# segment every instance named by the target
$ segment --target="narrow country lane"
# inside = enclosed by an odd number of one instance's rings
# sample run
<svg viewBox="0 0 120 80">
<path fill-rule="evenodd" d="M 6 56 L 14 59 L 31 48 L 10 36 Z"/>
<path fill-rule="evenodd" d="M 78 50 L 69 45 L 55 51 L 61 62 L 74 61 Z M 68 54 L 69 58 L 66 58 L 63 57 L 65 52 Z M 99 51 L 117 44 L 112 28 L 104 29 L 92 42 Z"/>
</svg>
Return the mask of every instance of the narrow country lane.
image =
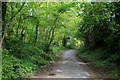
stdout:
<svg viewBox="0 0 120 80">
<path fill-rule="evenodd" d="M 49 72 L 46 68 L 45 71 L 46 73 L 44 74 L 43 72 L 41 75 L 41 70 L 39 74 L 39 72 L 35 75 L 31 77 L 34 78 L 50 78 L 48 79 L 53 78 L 67 78 L 71 79 L 69 78 L 74 78 L 74 80 L 81 79 L 87 80 L 91 80 L 93 78 L 103 77 L 104 76 L 100 74 L 103 74 L 98 72 L 100 71 L 94 71 L 89 68 L 87 64 L 90 64 L 88 63 L 84 63 L 80 58 L 79 59 L 77 55 L 76 57 L 76 54 L 75 50 L 67 50 L 63 52 L 60 56 L 59 60 L 55 61 L 54 65 L 51 65 L 47 68 L 50 68 L 50 70 Z"/>
<path fill-rule="evenodd" d="M 58 63 L 57 67 L 56 65 L 55 73 L 56 75 L 54 76 L 69 78 L 89 78 L 89 74 L 82 65 L 82 63 L 78 61 L 76 55 L 75 56 L 75 51 L 73 50 L 67 50 L 69 51 L 65 51 L 62 55 L 61 59 Z"/>
</svg>

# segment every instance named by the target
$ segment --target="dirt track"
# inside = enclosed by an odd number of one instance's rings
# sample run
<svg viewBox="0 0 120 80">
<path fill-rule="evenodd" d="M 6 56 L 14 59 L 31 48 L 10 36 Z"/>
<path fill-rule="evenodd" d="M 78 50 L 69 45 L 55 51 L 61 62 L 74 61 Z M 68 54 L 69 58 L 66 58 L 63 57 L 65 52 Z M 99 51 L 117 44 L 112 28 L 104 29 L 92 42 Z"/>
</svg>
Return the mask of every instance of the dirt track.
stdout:
<svg viewBox="0 0 120 80">
<path fill-rule="evenodd" d="M 80 78 L 78 79 L 83 78 L 81 79 L 85 78 L 90 80 L 90 78 L 102 78 L 104 77 L 103 73 L 102 73 L 98 70 L 99 71 L 94 70 L 89 67 L 90 63 L 85 62 L 76 56 L 76 54 L 75 50 L 67 50 L 63 52 L 55 62 L 51 64 L 42 71 L 40 71 L 34 76 L 31 77 L 34 78 Z"/>
</svg>

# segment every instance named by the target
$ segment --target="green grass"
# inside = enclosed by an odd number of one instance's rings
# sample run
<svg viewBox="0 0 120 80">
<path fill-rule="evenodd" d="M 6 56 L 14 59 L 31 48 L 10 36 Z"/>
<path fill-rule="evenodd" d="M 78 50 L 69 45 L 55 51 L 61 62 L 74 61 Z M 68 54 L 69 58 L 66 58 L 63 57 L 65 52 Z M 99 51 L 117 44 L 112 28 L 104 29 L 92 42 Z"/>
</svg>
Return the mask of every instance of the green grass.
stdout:
<svg viewBox="0 0 120 80">
<path fill-rule="evenodd" d="M 82 46 L 78 49 L 77 53 L 79 56 L 93 63 L 96 67 L 101 68 L 105 70 L 107 70 L 107 72 L 108 76 L 114 78 L 115 77 L 119 77 L 120 75 L 119 71 L 120 71 L 118 67 L 117 61 L 120 57 L 119 58 L 119 54 L 110 54 L 108 49 L 102 48 L 100 48 L 96 50 L 91 50 L 90 48 L 82 47 Z"/>
</svg>

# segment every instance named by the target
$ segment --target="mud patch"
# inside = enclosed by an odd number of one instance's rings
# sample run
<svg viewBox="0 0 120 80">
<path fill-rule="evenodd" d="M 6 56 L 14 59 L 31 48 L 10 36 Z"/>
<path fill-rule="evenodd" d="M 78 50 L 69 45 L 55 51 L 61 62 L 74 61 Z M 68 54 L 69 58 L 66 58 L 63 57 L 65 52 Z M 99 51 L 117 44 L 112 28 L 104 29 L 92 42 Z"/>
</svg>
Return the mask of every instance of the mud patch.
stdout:
<svg viewBox="0 0 120 80">
<path fill-rule="evenodd" d="M 53 73 L 51 73 L 47 75 L 51 76 L 55 76 L 57 74 Z"/>
</svg>

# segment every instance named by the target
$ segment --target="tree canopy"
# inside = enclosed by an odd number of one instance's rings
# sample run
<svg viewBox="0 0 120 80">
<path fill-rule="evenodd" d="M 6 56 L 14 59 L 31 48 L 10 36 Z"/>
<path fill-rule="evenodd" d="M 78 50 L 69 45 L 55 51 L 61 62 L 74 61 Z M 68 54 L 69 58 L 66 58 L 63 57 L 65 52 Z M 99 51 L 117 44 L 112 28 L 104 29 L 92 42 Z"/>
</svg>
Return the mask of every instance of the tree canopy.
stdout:
<svg viewBox="0 0 120 80">
<path fill-rule="evenodd" d="M 16 77 L 27 74 L 27 73 L 32 71 L 38 69 L 39 66 L 48 64 L 49 62 L 50 61 L 55 60 L 56 57 L 60 54 L 60 50 L 62 50 L 65 48 L 72 48 L 77 49 L 81 46 L 89 46 L 93 50 L 99 49 L 101 47 L 106 47 L 109 51 L 108 55 L 111 55 L 116 54 L 120 55 L 120 2 L 116 3 L 117 2 L 101 2 L 103 3 L 97 2 L 3 2 L 2 5 L 2 37 L 1 41 L 3 52 L 3 76 L 4 78 L 9 77 Z M 22 67 L 22 71 L 18 73 L 17 72 L 20 67 Z M 30 64 L 25 64 L 27 63 L 27 59 L 31 61 Z M 8 63 L 7 63 L 6 60 L 12 61 Z M 10 73 L 9 70 L 13 70 Z M 4 65 L 9 64 L 6 66 Z"/>
</svg>

